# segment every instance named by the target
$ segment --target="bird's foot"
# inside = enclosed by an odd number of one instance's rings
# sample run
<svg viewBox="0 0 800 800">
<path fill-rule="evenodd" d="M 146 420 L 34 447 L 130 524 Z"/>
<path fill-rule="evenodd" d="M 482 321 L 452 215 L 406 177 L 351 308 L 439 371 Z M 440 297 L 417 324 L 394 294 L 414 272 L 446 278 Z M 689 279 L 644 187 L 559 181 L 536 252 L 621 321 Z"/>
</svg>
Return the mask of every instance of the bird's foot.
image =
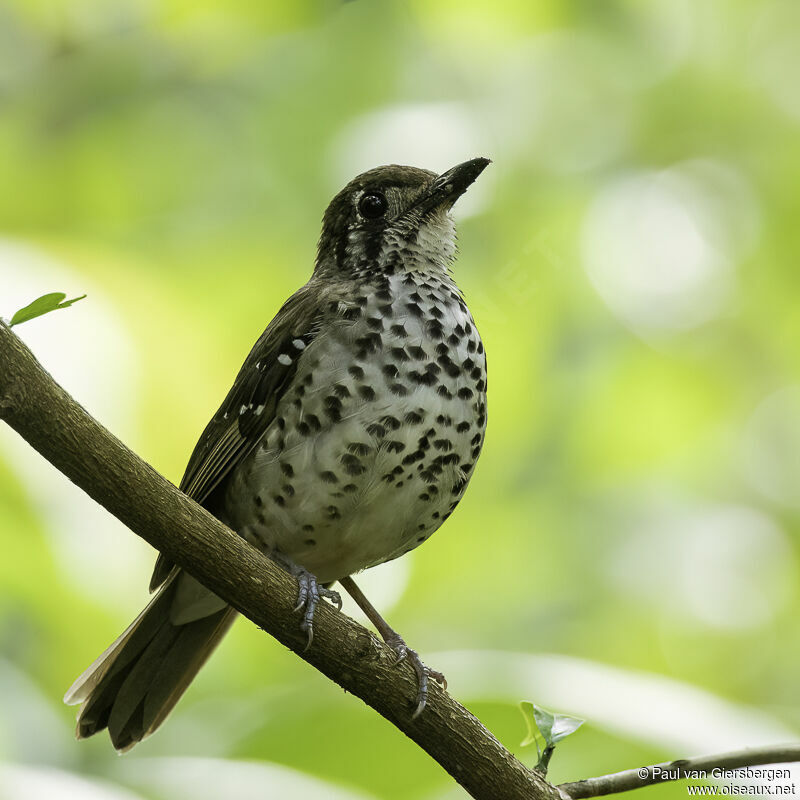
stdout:
<svg viewBox="0 0 800 800">
<path fill-rule="evenodd" d="M 422 712 L 427 704 L 429 680 L 433 680 L 445 689 L 447 688 L 447 681 L 442 673 L 432 669 L 423 663 L 417 652 L 408 647 L 402 637 L 395 633 L 384 641 L 394 651 L 397 657 L 395 662 L 395 666 L 404 661 L 408 661 L 414 669 L 417 676 L 417 687 L 416 706 L 411 719 L 416 719 Z"/>
<path fill-rule="evenodd" d="M 315 575 L 279 553 L 272 554 L 290 573 L 298 582 L 298 602 L 294 609 L 295 613 L 301 611 L 303 615 L 300 627 L 307 635 L 306 651 L 311 645 L 313 640 L 313 621 L 316 609 L 321 598 L 328 600 L 341 611 L 342 601 L 339 593 L 319 584 Z"/>
</svg>

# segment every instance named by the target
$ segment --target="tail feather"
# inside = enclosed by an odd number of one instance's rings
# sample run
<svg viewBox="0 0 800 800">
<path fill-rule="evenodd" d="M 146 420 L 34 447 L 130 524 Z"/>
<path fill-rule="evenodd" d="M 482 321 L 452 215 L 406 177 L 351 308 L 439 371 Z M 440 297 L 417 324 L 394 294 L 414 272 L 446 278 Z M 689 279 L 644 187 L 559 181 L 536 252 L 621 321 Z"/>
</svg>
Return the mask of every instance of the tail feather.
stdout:
<svg viewBox="0 0 800 800">
<path fill-rule="evenodd" d="M 78 716 L 77 738 L 85 738 L 107 728 L 116 750 L 125 751 L 153 732 L 165 719 L 234 620 L 237 613 L 230 607 L 211 602 L 209 607 L 218 609 L 212 613 L 183 624 L 175 624 L 178 589 L 181 583 L 194 580 L 177 570 L 154 596 L 150 603 L 118 639 L 77 679 L 64 698 L 68 704 L 83 703 Z"/>
</svg>

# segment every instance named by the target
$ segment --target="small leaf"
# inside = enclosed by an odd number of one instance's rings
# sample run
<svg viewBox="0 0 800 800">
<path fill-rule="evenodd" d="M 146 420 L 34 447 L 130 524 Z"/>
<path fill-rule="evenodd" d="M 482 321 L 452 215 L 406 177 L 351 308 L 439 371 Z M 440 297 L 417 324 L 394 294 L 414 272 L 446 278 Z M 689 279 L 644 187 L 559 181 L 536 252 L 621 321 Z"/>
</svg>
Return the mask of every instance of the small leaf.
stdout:
<svg viewBox="0 0 800 800">
<path fill-rule="evenodd" d="M 575 732 L 585 721 L 579 718 L 567 715 L 562 715 L 556 714 L 551 730 L 551 739 L 553 745 Z"/>
<path fill-rule="evenodd" d="M 537 743 L 538 730 L 534 714 L 534 706 L 531 702 L 523 701 L 519 704 L 526 725 L 527 733 L 525 737 L 519 745 L 525 747 Z"/>
<path fill-rule="evenodd" d="M 538 706 L 533 705 L 533 713 L 536 725 L 544 740 L 547 746 L 551 746 L 554 742 L 552 736 L 552 731 L 556 716 Z"/>
<path fill-rule="evenodd" d="M 86 297 L 85 294 L 81 296 L 65 301 L 66 294 L 57 292 L 47 294 L 40 297 L 35 300 L 27 306 L 17 311 L 10 320 L 9 327 L 25 322 L 48 313 L 52 311 L 68 307 L 74 303 Z"/>
</svg>

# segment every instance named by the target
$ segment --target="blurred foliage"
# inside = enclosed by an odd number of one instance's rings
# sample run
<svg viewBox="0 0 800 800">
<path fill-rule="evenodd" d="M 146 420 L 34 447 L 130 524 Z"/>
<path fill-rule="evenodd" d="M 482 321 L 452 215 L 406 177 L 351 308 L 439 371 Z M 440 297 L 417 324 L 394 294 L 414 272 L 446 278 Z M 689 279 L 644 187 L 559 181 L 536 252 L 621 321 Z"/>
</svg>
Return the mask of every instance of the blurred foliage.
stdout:
<svg viewBox="0 0 800 800">
<path fill-rule="evenodd" d="M 384 572 L 376 604 L 505 744 L 517 753 L 524 732 L 516 705 L 524 698 L 587 719 L 581 735 L 561 744 L 549 778 L 570 780 L 676 757 L 792 738 L 800 726 L 796 666 L 800 653 L 798 598 L 800 399 L 799 225 L 800 11 L 792 0 L 542 2 L 445 0 L 265 3 L 7 0 L 0 9 L 0 309 L 5 316 L 45 290 L 90 294 L 67 315 L 50 315 L 17 330 L 76 398 L 174 482 L 250 346 L 283 301 L 310 274 L 320 218 L 328 199 L 357 171 L 395 161 L 440 170 L 479 154 L 494 162 L 460 204 L 458 279 L 472 306 L 489 353 L 490 423 L 485 451 L 465 500 L 437 537 Z M 388 724 L 248 625 L 240 622 L 159 733 L 121 760 L 101 737 L 79 745 L 70 739 L 73 711 L 59 705 L 62 692 L 140 609 L 153 555 L 2 428 L 0 437 L 0 796 L 94 797 L 314 797 L 447 798 L 464 796 L 440 769 Z M 649 797 L 685 797 L 683 785 L 647 789 Z"/>
</svg>

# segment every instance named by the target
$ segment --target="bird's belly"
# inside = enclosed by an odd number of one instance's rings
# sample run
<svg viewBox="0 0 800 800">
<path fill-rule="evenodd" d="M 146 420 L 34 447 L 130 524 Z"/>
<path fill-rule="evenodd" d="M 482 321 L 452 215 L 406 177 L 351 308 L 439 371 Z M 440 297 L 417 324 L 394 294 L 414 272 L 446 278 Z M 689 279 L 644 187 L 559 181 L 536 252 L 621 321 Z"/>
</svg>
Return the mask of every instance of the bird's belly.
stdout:
<svg viewBox="0 0 800 800">
<path fill-rule="evenodd" d="M 410 403 L 365 404 L 361 412 L 304 438 L 289 430 L 289 419 L 279 442 L 270 437 L 249 458 L 245 469 L 239 470 L 228 491 L 226 506 L 232 525 L 253 542 L 267 550 L 275 548 L 315 574 L 322 581 L 332 581 L 403 554 L 427 539 L 451 513 L 463 494 L 474 463 L 471 454 L 483 438 L 461 418 L 473 415 L 465 406 L 456 419 L 449 413 L 434 413 L 442 405 L 415 392 Z M 461 434 L 454 429 L 463 422 Z"/>
<path fill-rule="evenodd" d="M 360 299 L 358 322 L 342 321 L 326 339 L 313 341 L 304 356 L 304 367 L 282 397 L 264 437 L 229 480 L 225 501 L 226 518 L 241 534 L 265 549 L 275 548 L 315 574 L 322 581 L 331 581 L 404 554 L 430 536 L 452 512 L 465 490 L 482 446 L 486 418 L 485 395 L 486 364 L 482 346 L 468 311 L 440 289 L 419 287 L 416 303 L 422 316 L 411 315 L 398 286 L 393 304 L 381 305 L 380 294 Z"/>
</svg>

